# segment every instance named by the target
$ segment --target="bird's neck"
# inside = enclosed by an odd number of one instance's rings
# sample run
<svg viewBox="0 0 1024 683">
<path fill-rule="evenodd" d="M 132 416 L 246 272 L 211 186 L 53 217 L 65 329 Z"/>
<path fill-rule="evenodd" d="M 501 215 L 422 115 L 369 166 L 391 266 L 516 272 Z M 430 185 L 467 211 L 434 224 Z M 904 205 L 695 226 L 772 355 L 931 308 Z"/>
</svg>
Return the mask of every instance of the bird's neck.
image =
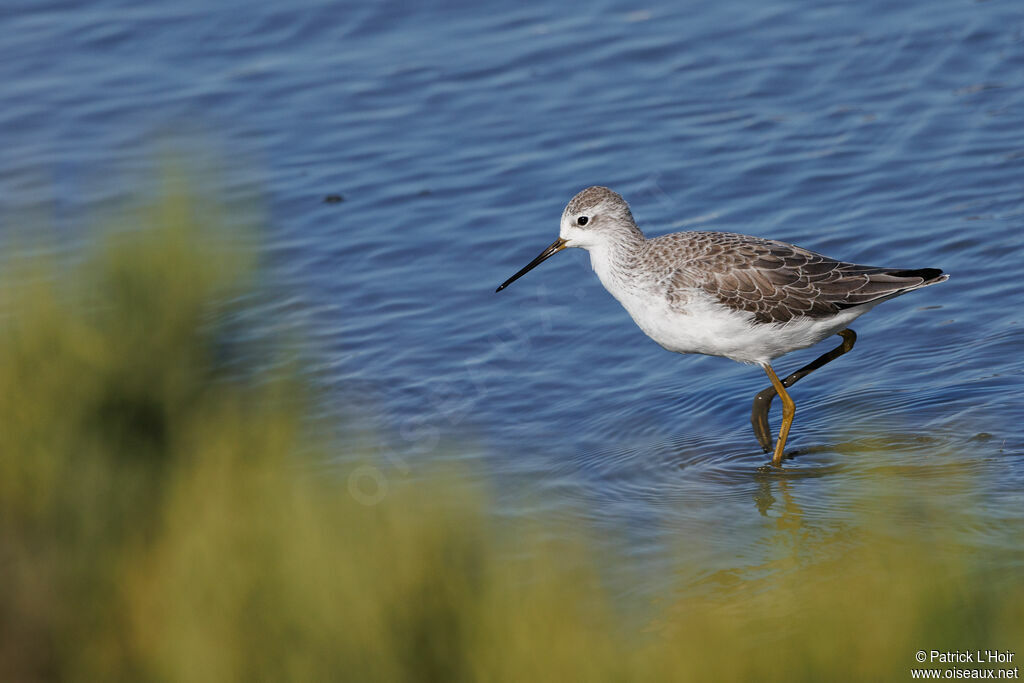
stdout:
<svg viewBox="0 0 1024 683">
<path fill-rule="evenodd" d="M 625 229 L 613 239 L 608 240 L 589 248 L 592 266 L 605 288 L 614 294 L 619 289 L 628 284 L 632 279 L 632 275 L 637 259 L 644 248 L 646 240 L 642 233 L 634 226 L 630 226 L 631 229 Z"/>
</svg>

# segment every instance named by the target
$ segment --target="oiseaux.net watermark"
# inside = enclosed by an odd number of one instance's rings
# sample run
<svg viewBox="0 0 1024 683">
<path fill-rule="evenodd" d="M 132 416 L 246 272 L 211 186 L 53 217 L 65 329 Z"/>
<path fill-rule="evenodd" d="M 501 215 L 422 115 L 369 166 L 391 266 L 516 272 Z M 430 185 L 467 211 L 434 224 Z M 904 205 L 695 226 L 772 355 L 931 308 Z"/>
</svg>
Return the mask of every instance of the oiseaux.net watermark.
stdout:
<svg viewBox="0 0 1024 683">
<path fill-rule="evenodd" d="M 1014 680 L 1020 678 L 1019 669 L 1015 663 L 1016 653 L 1005 650 L 932 650 L 918 650 L 914 656 L 917 663 L 928 665 L 928 668 L 911 668 L 911 679 L 973 679 Z"/>
<path fill-rule="evenodd" d="M 587 289 L 581 287 L 568 295 L 564 291 L 551 298 L 543 285 L 537 285 L 531 300 L 520 300 L 517 311 L 524 311 L 529 316 L 511 316 L 505 324 L 486 332 L 487 347 L 479 355 L 463 359 L 463 371 L 451 373 L 447 378 L 433 381 L 422 401 L 422 409 L 408 414 L 396 415 L 398 444 L 381 446 L 377 462 L 357 465 L 348 476 L 348 491 L 358 503 L 369 506 L 378 504 L 387 496 L 390 486 L 388 474 L 394 469 L 406 477 L 412 470 L 412 459 L 434 451 L 442 442 L 443 430 L 447 427 L 455 427 L 473 414 L 477 404 L 484 396 L 492 394 L 495 388 L 486 385 L 479 366 L 497 359 L 528 360 L 534 351 L 535 336 L 553 332 L 555 320 L 562 319 L 574 303 L 585 299 Z M 664 207 L 674 207 L 676 203 L 659 184 L 659 175 L 650 175 L 636 189 L 638 198 L 646 195 L 658 200 Z M 695 225 L 714 219 L 719 215 L 715 212 L 672 223 L 673 228 Z M 575 259 L 578 268 L 588 271 L 592 268 L 588 259 Z"/>
</svg>

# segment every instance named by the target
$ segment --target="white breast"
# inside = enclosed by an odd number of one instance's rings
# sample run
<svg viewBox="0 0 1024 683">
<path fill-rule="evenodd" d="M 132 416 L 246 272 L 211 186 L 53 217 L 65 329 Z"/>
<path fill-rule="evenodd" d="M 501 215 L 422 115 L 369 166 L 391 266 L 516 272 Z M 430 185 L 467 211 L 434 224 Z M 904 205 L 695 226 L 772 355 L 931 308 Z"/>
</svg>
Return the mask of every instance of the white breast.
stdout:
<svg viewBox="0 0 1024 683">
<path fill-rule="evenodd" d="M 810 346 L 845 328 L 852 320 L 870 309 L 871 305 L 848 309 L 833 317 L 822 319 L 795 319 L 785 324 L 766 324 L 756 322 L 752 314 L 725 307 L 702 290 L 694 288 L 685 292 L 686 306 L 673 306 L 664 295 L 664 289 L 644 287 L 640 283 L 617 277 L 604 259 L 594 259 L 592 253 L 592 263 L 605 288 L 620 302 L 644 333 L 667 350 L 683 354 L 694 353 L 726 357 L 742 363 L 764 363 L 791 351 Z"/>
</svg>

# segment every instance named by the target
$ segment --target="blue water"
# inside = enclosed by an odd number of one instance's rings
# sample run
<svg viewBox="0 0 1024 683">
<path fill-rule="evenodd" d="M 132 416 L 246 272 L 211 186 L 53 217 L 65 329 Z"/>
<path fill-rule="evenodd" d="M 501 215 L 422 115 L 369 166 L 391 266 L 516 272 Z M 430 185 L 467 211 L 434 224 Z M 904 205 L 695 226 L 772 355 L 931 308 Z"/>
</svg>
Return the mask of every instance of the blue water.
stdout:
<svg viewBox="0 0 1024 683">
<path fill-rule="evenodd" d="M 0 12 L 0 220 L 5 227 L 44 219 L 70 242 L 89 241 L 90 217 L 146 192 L 168 147 L 211 169 L 204 191 L 264 216 L 269 283 L 256 301 L 252 324 L 300 345 L 343 442 L 356 424 L 365 442 L 379 441 L 374 470 L 348 480 L 364 497 L 413 481 L 436 460 L 457 461 L 484 475 L 511 523 L 544 515 L 580 520 L 646 578 L 623 590 L 652 596 L 676 580 L 672 563 L 680 548 L 707 568 L 696 581 L 771 569 L 773 537 L 786 527 L 812 538 L 843 530 L 865 505 L 860 492 L 883 475 L 894 476 L 909 500 L 954 472 L 962 485 L 944 490 L 978 547 L 1017 545 L 1024 516 L 1024 333 L 1021 328 L 1021 258 L 1024 237 L 1024 9 L 1018 0 L 889 2 L 735 1 L 562 3 L 559 8 L 483 8 L 474 3 L 212 3 L 184 0 L 176 3 L 9 1 Z M 887 303 L 856 323 L 856 350 L 804 380 L 792 392 L 799 408 L 790 445 L 798 453 L 781 472 L 758 471 L 765 460 L 748 425 L 750 401 L 767 382 L 761 370 L 716 358 L 670 355 L 645 337 L 598 283 L 583 252 L 562 253 L 498 296 L 493 289 L 554 239 L 563 205 L 590 184 L 608 184 L 626 197 L 647 234 L 692 228 L 729 230 L 782 239 L 846 260 L 905 268 L 940 267 L 953 275 L 948 282 Z M 780 375 L 826 351 L 824 345 L 779 360 Z M 907 531 L 928 522 L 907 515 Z"/>
</svg>

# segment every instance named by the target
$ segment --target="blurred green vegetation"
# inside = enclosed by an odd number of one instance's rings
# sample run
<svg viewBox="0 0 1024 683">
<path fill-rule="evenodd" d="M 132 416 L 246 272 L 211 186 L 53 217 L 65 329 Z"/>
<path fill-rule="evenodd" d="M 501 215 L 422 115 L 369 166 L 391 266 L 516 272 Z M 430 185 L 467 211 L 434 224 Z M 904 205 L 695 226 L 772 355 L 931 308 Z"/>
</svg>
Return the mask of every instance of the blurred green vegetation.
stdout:
<svg viewBox="0 0 1024 683">
<path fill-rule="evenodd" d="M 947 539 L 893 537 L 887 510 L 881 508 L 845 550 L 808 562 L 808 544 L 830 542 L 808 537 L 790 515 L 778 519 L 778 561 L 760 578 L 744 577 L 696 592 L 682 587 L 646 630 L 628 629 L 617 616 L 587 556 L 585 539 L 527 531 L 512 537 L 491 527 L 485 497 L 448 475 L 394 488 L 375 506 L 354 501 L 343 480 L 295 461 L 328 456 L 328 446 L 307 443 L 302 416 L 309 397 L 295 376 L 238 379 L 219 368 L 217 320 L 255 279 L 254 259 L 219 237 L 215 218 L 195 198 L 171 186 L 162 201 L 136 215 L 133 230 L 110 231 L 90 256 L 71 270 L 37 258 L 30 264 L 7 259 L 0 319 L 0 680 L 116 681 L 416 681 L 847 680 L 907 679 L 918 649 L 1013 648 L 1024 642 L 1024 592 L 1018 584 L 990 580 L 986 559 L 963 553 Z M 917 500 L 939 529 L 951 511 Z"/>
</svg>

